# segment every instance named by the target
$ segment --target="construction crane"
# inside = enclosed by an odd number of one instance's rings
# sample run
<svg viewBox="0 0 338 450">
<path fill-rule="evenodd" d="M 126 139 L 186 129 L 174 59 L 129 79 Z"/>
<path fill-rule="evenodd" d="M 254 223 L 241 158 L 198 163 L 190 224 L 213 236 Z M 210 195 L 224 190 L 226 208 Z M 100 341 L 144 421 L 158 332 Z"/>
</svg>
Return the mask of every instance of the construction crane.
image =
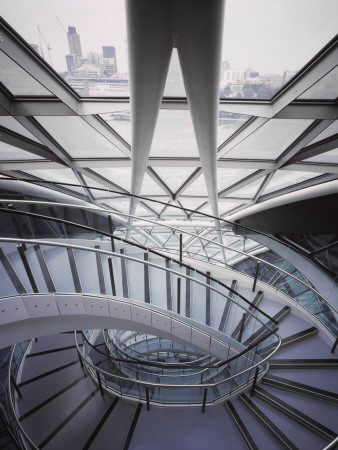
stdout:
<svg viewBox="0 0 338 450">
<path fill-rule="evenodd" d="M 67 31 L 65 27 L 61 21 L 58 17 L 57 15 L 56 18 L 62 28 L 67 35 Z"/>
<path fill-rule="evenodd" d="M 47 42 L 41 30 L 39 25 L 37 25 L 37 27 L 39 34 L 40 45 L 41 53 L 42 56 L 45 60 L 43 51 L 42 40 L 43 40 L 47 48 L 49 56 L 49 61 L 52 68 L 53 66 L 51 54 L 52 47 L 51 49 L 50 43 Z"/>
</svg>

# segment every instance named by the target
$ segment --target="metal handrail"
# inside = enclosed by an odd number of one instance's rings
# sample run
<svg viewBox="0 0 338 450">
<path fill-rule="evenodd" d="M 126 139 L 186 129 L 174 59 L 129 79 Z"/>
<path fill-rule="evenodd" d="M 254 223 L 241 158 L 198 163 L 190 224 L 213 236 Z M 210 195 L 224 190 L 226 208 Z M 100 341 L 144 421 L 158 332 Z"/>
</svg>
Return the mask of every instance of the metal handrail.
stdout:
<svg viewBox="0 0 338 450">
<path fill-rule="evenodd" d="M 139 195 L 131 194 L 127 192 L 116 191 L 112 189 L 107 189 L 91 186 L 85 186 L 86 188 L 97 191 L 110 192 L 113 194 L 118 194 L 122 198 L 124 197 L 135 198 L 142 201 L 142 200 L 165 206 L 169 206 L 178 210 L 187 211 L 192 214 L 197 214 L 210 219 L 218 220 L 218 221 L 250 231 L 271 239 L 286 247 L 290 248 L 300 253 L 304 256 L 308 257 L 311 256 L 290 243 L 286 243 L 279 239 L 275 236 L 269 235 L 259 230 L 254 229 L 245 225 L 235 223 L 229 220 L 196 210 L 181 207 L 177 205 L 171 204 L 158 200 L 156 200 Z M 83 187 L 83 185 L 71 183 L 59 183 L 42 180 L 40 181 L 34 180 L 21 179 L 17 177 L 14 179 L 6 179 L 6 181 L 21 181 L 30 184 L 42 186 L 46 185 L 51 186 L 53 190 L 58 190 L 54 188 L 59 184 L 63 186 Z M 15 202 L 22 200 L 10 200 L 12 199 L 4 201 Z M 102 208 L 100 205 L 96 208 Z M 117 211 L 109 211 L 114 213 Z"/>
<path fill-rule="evenodd" d="M 174 370 L 169 373 L 152 372 L 148 372 L 144 369 L 139 371 L 138 366 L 143 366 L 142 362 L 145 361 L 140 358 L 133 357 L 124 352 L 120 352 L 125 354 L 127 358 L 131 358 L 136 360 L 136 367 L 137 373 L 147 374 L 162 377 L 174 378 L 181 377 L 195 377 L 212 369 L 217 369 L 218 371 L 219 366 L 208 366 L 204 365 L 184 366 L 185 363 L 167 363 L 155 362 L 156 366 L 150 361 L 146 361 L 152 364 L 148 364 L 144 367 L 155 367 L 162 370 L 167 369 L 177 369 L 177 372 L 181 370 L 190 370 L 193 372 L 185 373 L 181 373 L 175 374 Z M 122 365 L 125 367 L 129 368 L 130 359 L 123 359 L 118 366 Z M 109 351 L 109 358 L 115 360 L 116 360 L 112 354 L 110 349 L 107 343 L 106 344 Z M 86 341 L 93 349 L 97 351 L 97 347 L 93 346 L 86 338 Z M 197 364 L 199 360 L 191 361 L 191 364 Z M 207 354 L 207 358 L 211 357 Z M 135 364 L 135 361 L 131 362 Z M 102 354 L 101 352 L 98 353 Z"/>
<path fill-rule="evenodd" d="M 254 255 L 214 241 L 202 236 L 197 235 L 189 231 L 185 231 L 177 227 L 159 222 L 154 221 L 146 218 L 141 218 L 142 221 L 182 233 L 218 246 L 223 249 L 227 249 L 246 257 L 267 265 L 284 274 L 292 278 L 306 287 L 320 297 L 338 314 L 338 309 L 325 297 L 319 292 L 311 286 L 298 278 L 277 266 Z M 56 202 L 36 201 L 29 201 L 0 199 L 0 203 L 2 202 L 32 204 L 41 204 L 59 206 L 72 208 L 83 209 L 91 211 L 107 213 L 111 216 L 115 215 L 125 217 L 129 219 L 141 219 L 137 216 L 110 210 L 99 207 L 89 207 L 82 205 L 75 205 Z M 99 233 L 127 243 L 131 245 L 145 249 L 148 251 L 152 251 L 152 249 L 131 242 L 102 231 L 89 227 L 60 219 L 56 219 L 38 214 L 12 210 L 4 208 L 0 208 L 0 210 L 17 214 L 22 214 L 32 216 L 36 216 L 48 220 L 54 220 L 58 222 L 68 223 L 71 225 L 76 225 L 84 229 L 91 231 L 95 231 Z M 245 229 L 255 232 L 257 231 L 247 228 Z M 216 218 L 214 216 L 210 216 L 210 218 Z M 264 234 L 265 237 L 271 237 Z M 280 244 L 285 245 L 279 241 Z M 231 224 L 237 226 L 237 224 Z M 271 317 L 270 320 L 274 320 Z"/>
<path fill-rule="evenodd" d="M 256 340 L 243 350 L 236 355 L 231 357 L 224 361 L 220 361 L 217 366 L 203 366 L 206 368 L 210 368 L 221 367 L 231 362 L 237 358 L 244 355 L 248 352 L 253 348 L 257 346 L 267 339 L 274 333 L 278 338 L 280 336 L 277 334 L 278 328 L 274 330 L 270 330 L 268 334 L 263 336 L 258 340 Z M 140 363 L 137 361 L 129 361 L 129 363 L 134 364 L 149 366 L 161 367 L 159 363 L 147 361 Z M 92 345 L 84 334 L 83 336 L 87 343 L 103 356 L 107 357 L 108 356 L 96 347 Z M 125 360 L 123 359 L 116 358 L 111 355 L 109 357 L 119 362 L 125 362 Z M 193 368 L 193 363 L 185 363 L 187 368 Z M 166 317 L 170 318 L 170 315 L 163 312 L 159 313 Z M 180 364 L 177 364 L 178 368 L 182 368 L 184 365 L 184 363 Z M 138 305 L 138 307 L 142 307 L 142 305 Z M 226 344 L 229 346 L 231 345 L 228 343 Z"/>
<path fill-rule="evenodd" d="M 142 356 L 139 357 L 130 355 L 127 351 L 122 349 L 120 346 L 123 342 L 119 340 L 115 335 L 115 337 L 111 337 L 109 333 L 105 330 L 103 334 L 106 346 L 107 348 L 109 345 L 107 342 L 107 335 L 114 344 L 114 346 L 118 348 L 118 351 L 133 359 L 143 361 Z M 209 354 L 199 358 L 193 361 L 194 364 L 199 363 L 209 358 Z M 170 366 L 176 363 L 165 363 L 158 361 L 158 364 L 162 364 L 161 365 L 165 364 L 169 366 Z M 134 352 L 140 354 L 138 355 L 143 355 L 146 353 L 141 353 L 136 350 L 133 350 Z M 174 349 L 169 349 L 167 350 L 161 350 L 164 351 L 174 351 Z M 116 342 L 117 338 L 119 341 L 119 343 Z M 182 352 L 184 351 L 182 348 Z M 139 334 L 139 332 L 136 333 Z M 178 363 L 181 364 L 183 363 Z"/>
<path fill-rule="evenodd" d="M 210 285 L 183 273 L 154 263 L 152 262 L 143 260 L 141 261 L 137 258 L 128 255 L 90 247 L 86 247 L 72 244 L 68 244 L 51 241 L 47 241 L 35 239 L 7 238 L 0 237 L 0 242 L 25 243 L 43 245 L 53 247 L 57 247 L 68 248 L 102 254 L 132 261 L 165 271 L 194 282 L 211 290 L 224 297 L 234 303 L 234 299 Z M 273 331 L 271 327 L 268 323 L 264 323 L 258 316 L 256 317 L 249 309 L 245 309 L 240 305 L 236 305 L 241 308 L 257 320 L 264 326 Z M 250 302 L 246 300 L 247 303 L 252 306 Z M 238 293 L 238 297 L 242 297 Z M 270 318 L 266 314 L 262 314 Z M 273 323 L 277 323 L 274 319 Z M 222 286 L 222 283 L 217 283 Z"/>
<path fill-rule="evenodd" d="M 101 230 L 91 227 L 62 219 L 42 215 L 34 213 L 3 208 L 0 207 L 0 211 L 3 211 L 15 214 L 24 215 L 41 218 L 42 219 L 78 227 L 85 230 L 94 232 L 102 235 L 128 244 L 134 247 L 140 248 L 156 255 L 162 258 L 164 257 L 162 253 L 153 249 L 140 244 L 134 243 Z M 272 317 L 271 317 L 257 306 L 248 301 L 244 296 L 237 292 L 229 286 L 197 269 L 192 269 L 196 272 L 208 279 L 217 283 L 231 292 L 235 294 L 244 301 L 271 321 L 276 324 L 279 323 Z M 72 205 L 49 202 L 32 202 L 34 201 L 28 203 L 30 203 L 54 205 L 72 207 Z M 173 258 L 170 258 L 170 260 L 184 267 L 191 269 L 191 267 L 184 263 Z M 94 207 L 94 211 L 98 211 L 98 209 Z M 86 209 L 90 210 L 93 208 L 88 208 Z"/>
<path fill-rule="evenodd" d="M 252 366 L 238 373 L 233 375 L 226 379 L 215 383 L 195 384 L 190 385 L 188 384 L 179 384 L 175 385 L 171 384 L 159 384 L 163 387 L 173 388 L 178 387 L 186 388 L 189 387 L 197 388 L 206 387 L 214 387 L 231 380 L 263 364 L 275 354 L 279 348 L 281 344 L 281 339 L 279 335 L 275 333 L 278 340 L 277 344 L 269 355 L 265 357 L 260 361 L 256 363 Z M 120 375 L 111 374 L 96 366 L 81 352 L 75 330 L 74 334 L 76 347 L 79 354 L 85 361 L 90 366 L 94 368 L 94 370 L 111 377 L 127 381 L 130 381 L 130 378 L 121 377 Z M 155 387 L 159 385 L 158 383 L 151 383 L 144 381 L 136 380 L 132 379 L 136 383 L 145 386 L 153 386 Z M 231 357 L 228 361 L 234 360 Z M 236 357 L 240 355 L 239 353 Z"/>
</svg>

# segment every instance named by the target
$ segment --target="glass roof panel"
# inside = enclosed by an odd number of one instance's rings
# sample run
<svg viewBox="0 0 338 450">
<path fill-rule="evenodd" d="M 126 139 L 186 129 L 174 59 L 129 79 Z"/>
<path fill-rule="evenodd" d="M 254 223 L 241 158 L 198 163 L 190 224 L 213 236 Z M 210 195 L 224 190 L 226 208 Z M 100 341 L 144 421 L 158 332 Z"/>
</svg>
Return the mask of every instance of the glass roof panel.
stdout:
<svg viewBox="0 0 338 450">
<path fill-rule="evenodd" d="M 311 124 L 313 120 L 297 119 L 271 119 L 262 126 L 247 138 L 232 149 L 223 155 L 223 158 L 256 159 L 276 160 Z"/>
<path fill-rule="evenodd" d="M 330 137 L 336 134 L 338 134 L 338 120 L 336 120 L 330 125 L 315 138 L 306 146 L 308 146 L 312 145 L 320 141 Z"/>
<path fill-rule="evenodd" d="M 203 173 L 201 173 L 201 174 L 188 188 L 183 191 L 183 195 L 194 196 L 208 196 L 207 190 Z"/>
<path fill-rule="evenodd" d="M 0 116 L 0 126 L 2 126 L 34 141 L 37 142 L 41 143 L 38 139 L 23 126 L 15 119 L 13 117 L 9 116 Z"/>
<path fill-rule="evenodd" d="M 151 149 L 150 153 L 150 157 L 199 157 L 195 135 L 189 110 L 167 110 L 161 109 L 158 117 Z"/>
<path fill-rule="evenodd" d="M 44 117 L 36 117 L 36 119 L 69 154 L 72 158 L 82 158 L 95 157 L 99 158 L 108 157 L 118 157 L 125 156 L 122 152 L 81 118 L 76 116 L 48 116 Z"/>
<path fill-rule="evenodd" d="M 240 114 L 230 113 L 225 110 L 225 105 L 220 104 L 219 110 L 218 129 L 218 147 L 231 136 L 249 120 L 252 116 L 244 115 Z"/>
<path fill-rule="evenodd" d="M 232 210 L 241 204 L 242 203 L 234 203 L 224 202 L 224 203 L 220 201 L 219 204 L 219 211 L 220 215 L 223 215 L 228 212 Z"/>
<path fill-rule="evenodd" d="M 247 169 L 227 168 L 217 168 L 217 188 L 219 192 L 231 186 L 242 179 L 243 179 L 250 175 L 256 171 L 255 169 Z"/>
<path fill-rule="evenodd" d="M 289 171 L 284 170 L 280 170 L 275 173 L 270 181 L 264 190 L 262 194 L 263 195 L 288 187 L 289 187 L 302 182 L 318 176 L 318 173 L 311 172 Z"/>
<path fill-rule="evenodd" d="M 155 201 L 142 200 L 142 202 L 146 204 L 152 209 L 158 213 L 161 213 L 162 211 L 165 207 L 165 205 L 158 203 Z M 170 199 L 169 197 L 165 198 L 161 198 L 161 202 L 169 203 Z"/>
<path fill-rule="evenodd" d="M 118 110 L 114 112 L 110 113 L 100 114 L 99 116 L 108 123 L 111 128 L 118 134 L 129 144 L 131 144 L 131 124 L 130 109 L 124 109 L 122 110 Z"/>
<path fill-rule="evenodd" d="M 183 78 L 181 69 L 179 61 L 178 53 L 176 48 L 173 48 L 173 50 L 170 64 L 166 82 L 164 91 L 163 96 L 172 97 L 186 97 L 186 93 Z"/>
<path fill-rule="evenodd" d="M 127 214 L 129 213 L 130 203 L 130 198 L 114 198 L 116 199 L 108 200 L 104 200 L 104 203 L 113 208 Z M 125 217 L 121 217 L 124 218 L 125 220 Z"/>
<path fill-rule="evenodd" d="M 131 181 L 131 169 L 129 168 L 98 168 L 94 171 L 108 180 L 121 187 L 129 192 L 130 191 Z"/>
<path fill-rule="evenodd" d="M 273 2 L 265 0 L 226 0 L 222 58 L 223 62 L 221 76 L 221 97 L 269 99 L 291 78 L 328 42 L 337 34 L 338 1 L 330 0 L 320 0 L 274 0 Z"/>
<path fill-rule="evenodd" d="M 25 173 L 32 175 L 32 176 L 40 178 L 44 180 L 53 182 L 62 183 L 67 183 L 78 184 L 79 182 L 71 169 L 44 169 L 42 170 L 25 170 Z"/>
<path fill-rule="evenodd" d="M 226 197 L 230 197 L 247 198 L 249 199 L 254 198 L 264 179 L 264 177 L 263 177 L 259 179 L 227 195 Z"/>
<path fill-rule="evenodd" d="M 144 177 L 140 194 L 141 196 L 154 195 L 165 195 L 165 193 L 161 187 L 147 174 L 145 174 Z"/>
<path fill-rule="evenodd" d="M 1 4 L 2 15 L 19 34 L 50 64 L 52 59 L 54 68 L 80 95 L 89 96 L 128 96 L 129 92 L 126 35 L 125 2 L 121 0 L 98 0 L 94 1 L 62 0 L 55 2 L 50 2 L 39 0 L 32 2 L 20 0 L 12 0 Z M 37 28 L 38 22 L 43 38 L 40 40 Z M 47 43 L 52 50 L 48 51 Z"/>
<path fill-rule="evenodd" d="M 195 170 L 195 168 L 183 167 L 156 167 L 152 169 L 160 176 L 160 177 L 165 183 L 174 194 L 190 176 Z"/>
<path fill-rule="evenodd" d="M 47 96 L 55 96 L 32 77 L 24 70 L 10 58 L 4 53 L 0 50 L 0 79 L 3 85 L 10 91 L 12 95 L 17 96 L 30 96 L 34 95 Z"/>
<path fill-rule="evenodd" d="M 0 141 L 0 160 L 2 161 L 29 160 L 43 160 L 43 158 L 29 152 L 23 150 L 16 147 Z"/>
<path fill-rule="evenodd" d="M 337 90 L 338 82 L 338 66 L 337 66 L 332 70 L 325 76 L 317 82 L 300 96 L 299 95 L 298 99 L 303 100 L 335 100 L 338 96 L 338 88 Z"/>
<path fill-rule="evenodd" d="M 155 219 L 157 217 L 155 213 L 153 213 L 147 208 L 142 205 L 143 204 L 138 203 L 135 211 L 135 215 L 139 217 L 147 217 L 151 219 Z"/>
<path fill-rule="evenodd" d="M 205 200 L 198 199 L 198 200 L 190 198 L 179 197 L 179 203 L 185 208 L 192 210 L 197 210 L 204 202 L 205 204 Z"/>
<path fill-rule="evenodd" d="M 333 150 L 332 150 L 313 157 L 309 158 L 303 161 L 314 163 L 334 164 L 338 164 L 338 148 Z"/>
</svg>

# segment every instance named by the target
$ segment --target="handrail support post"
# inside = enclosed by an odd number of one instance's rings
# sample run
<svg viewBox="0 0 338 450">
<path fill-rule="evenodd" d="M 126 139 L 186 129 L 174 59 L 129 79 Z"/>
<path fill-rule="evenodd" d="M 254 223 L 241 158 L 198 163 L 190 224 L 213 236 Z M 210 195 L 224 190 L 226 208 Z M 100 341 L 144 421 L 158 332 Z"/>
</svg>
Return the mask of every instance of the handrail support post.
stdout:
<svg viewBox="0 0 338 450">
<path fill-rule="evenodd" d="M 206 412 L 205 411 L 206 402 L 207 396 L 207 388 L 205 388 L 204 391 L 203 398 L 202 413 Z"/>
<path fill-rule="evenodd" d="M 256 384 L 259 372 L 259 366 L 256 367 L 256 368 L 253 382 L 250 393 L 250 397 L 252 397 L 253 396 Z"/>
<path fill-rule="evenodd" d="M 11 382 L 14 388 L 18 395 L 19 395 L 20 399 L 22 399 L 22 395 L 20 390 L 12 374 L 11 377 Z"/>
<path fill-rule="evenodd" d="M 260 267 L 260 261 L 258 261 L 257 264 L 255 274 L 254 281 L 252 289 L 252 292 L 256 291 L 255 290 L 258 276 Z"/>
<path fill-rule="evenodd" d="M 180 314 L 181 292 L 181 279 L 179 276 L 177 279 L 177 313 Z"/>
<path fill-rule="evenodd" d="M 147 407 L 147 411 L 151 410 L 150 409 L 149 393 L 149 389 L 150 388 L 146 387 L 146 397 Z"/>
<path fill-rule="evenodd" d="M 101 394 L 102 397 L 104 395 L 104 391 L 103 389 L 101 377 L 99 371 L 96 371 L 97 378 Z"/>
</svg>

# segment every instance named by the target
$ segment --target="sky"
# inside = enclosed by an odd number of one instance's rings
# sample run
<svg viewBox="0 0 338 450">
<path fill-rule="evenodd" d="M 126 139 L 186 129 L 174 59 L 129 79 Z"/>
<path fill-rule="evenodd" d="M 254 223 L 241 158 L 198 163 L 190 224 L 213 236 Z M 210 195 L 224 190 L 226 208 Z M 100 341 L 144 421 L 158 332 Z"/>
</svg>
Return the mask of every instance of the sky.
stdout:
<svg viewBox="0 0 338 450">
<path fill-rule="evenodd" d="M 338 13 L 338 0 L 226 0 L 223 43 L 223 60 L 227 60 L 233 70 L 244 70 L 249 67 L 262 73 L 279 73 L 285 70 L 298 70 L 308 62 L 338 31 L 337 21 Z M 124 0 L 0 0 L 0 14 L 29 43 L 39 44 L 38 25 L 52 48 L 51 52 L 54 68 L 59 72 L 66 71 L 65 55 L 69 52 L 66 34 L 56 17 L 63 23 L 64 27 L 75 26 L 80 36 L 83 54 L 91 51 L 102 52 L 102 45 L 112 45 L 116 47 L 118 72 L 127 72 L 127 53 Z M 43 43 L 44 58 L 49 62 L 47 48 Z"/>
</svg>

